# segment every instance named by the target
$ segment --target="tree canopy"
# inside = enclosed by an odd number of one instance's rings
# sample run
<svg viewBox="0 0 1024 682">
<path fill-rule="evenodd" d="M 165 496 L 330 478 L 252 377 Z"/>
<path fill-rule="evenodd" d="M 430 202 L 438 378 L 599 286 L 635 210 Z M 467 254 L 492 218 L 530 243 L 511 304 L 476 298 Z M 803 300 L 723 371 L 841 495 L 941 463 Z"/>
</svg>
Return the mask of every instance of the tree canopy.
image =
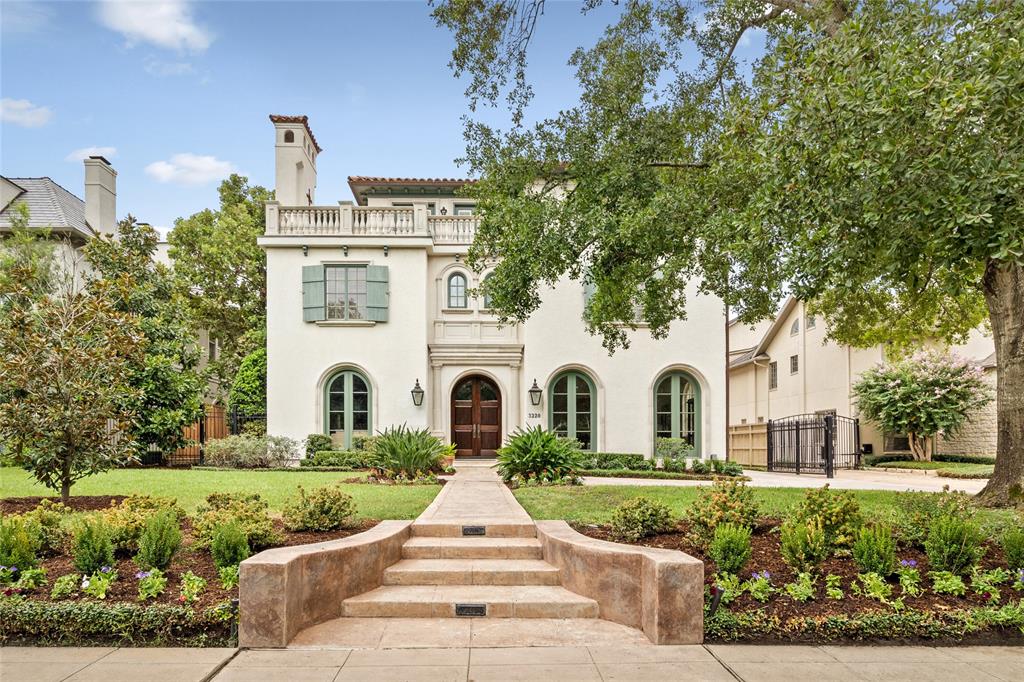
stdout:
<svg viewBox="0 0 1024 682">
<path fill-rule="evenodd" d="M 543 13 L 544 0 L 446 0 L 436 5 L 435 19 L 456 36 L 452 65 L 457 74 L 468 74 L 471 106 L 506 99 L 513 112 L 513 126 L 505 131 L 468 119 L 466 161 L 481 181 L 472 187 L 483 216 L 469 262 L 500 261 L 484 287 L 504 322 L 523 321 L 539 306 L 542 288 L 568 275 L 595 287 L 584 318 L 611 351 L 627 344 L 637 308 L 657 338 L 665 335 L 672 320 L 685 317 L 688 285 L 719 297 L 746 323 L 773 315 L 784 295 L 795 294 L 826 319 L 830 338 L 857 346 L 884 343 L 905 349 L 925 339 L 958 341 L 987 318 L 993 328 L 999 373 L 999 441 L 996 471 L 985 496 L 994 503 L 1024 500 L 1024 63 L 1024 4 L 1007 0 L 975 0 L 942 4 L 919 0 L 711 0 L 700 6 L 678 0 L 629 0 L 595 45 L 578 49 L 571 58 L 582 93 L 577 105 L 528 127 L 522 121 L 531 96 L 526 69 L 529 44 Z M 755 58 L 739 60 L 735 47 L 755 28 L 765 34 L 765 50 Z M 584 13 L 603 3 L 589 0 Z"/>
</svg>

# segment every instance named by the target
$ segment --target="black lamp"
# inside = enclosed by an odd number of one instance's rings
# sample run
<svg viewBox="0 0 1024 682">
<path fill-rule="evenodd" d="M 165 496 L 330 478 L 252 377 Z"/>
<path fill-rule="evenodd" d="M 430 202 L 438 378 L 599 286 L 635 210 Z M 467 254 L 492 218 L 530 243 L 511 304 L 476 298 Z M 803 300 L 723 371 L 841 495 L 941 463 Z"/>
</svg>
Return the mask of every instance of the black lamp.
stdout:
<svg viewBox="0 0 1024 682">
<path fill-rule="evenodd" d="M 413 402 L 415 406 L 421 406 L 423 402 L 424 395 L 424 391 L 421 387 L 417 378 L 415 384 L 415 385 L 411 392 Z"/>
<path fill-rule="evenodd" d="M 539 406 L 541 401 L 542 389 L 538 385 L 536 379 L 535 379 L 532 386 L 528 392 L 530 396 L 531 404 L 534 406 Z"/>
</svg>

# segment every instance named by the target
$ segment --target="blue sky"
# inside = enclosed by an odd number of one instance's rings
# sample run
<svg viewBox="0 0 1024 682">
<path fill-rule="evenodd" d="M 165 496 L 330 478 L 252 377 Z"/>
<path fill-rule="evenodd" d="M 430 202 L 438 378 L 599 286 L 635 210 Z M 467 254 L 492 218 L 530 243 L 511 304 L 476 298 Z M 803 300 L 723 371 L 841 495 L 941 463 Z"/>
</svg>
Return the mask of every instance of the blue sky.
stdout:
<svg viewBox="0 0 1024 682">
<path fill-rule="evenodd" d="M 189 2 L 28 2 L 1 0 L 0 95 L 4 100 L 0 131 L 0 173 L 7 176 L 49 176 L 80 197 L 82 192 L 81 150 L 100 149 L 118 170 L 118 210 L 161 227 L 172 226 L 174 219 L 217 204 L 216 186 L 228 172 L 239 171 L 265 187 L 273 184 L 273 136 L 267 114 L 306 114 L 324 152 L 318 163 L 318 204 L 351 198 L 346 182 L 347 175 L 462 176 L 454 160 L 463 152 L 461 116 L 468 112 L 463 87 L 447 66 L 453 38 L 431 22 L 427 2 Z M 575 46 L 591 44 L 618 9 L 610 6 L 581 19 L 578 2 L 549 2 L 531 53 L 530 77 L 537 93 L 530 115 L 544 117 L 573 104 L 579 92 L 566 61 Z M 504 113 L 487 116 L 501 122 Z"/>
</svg>

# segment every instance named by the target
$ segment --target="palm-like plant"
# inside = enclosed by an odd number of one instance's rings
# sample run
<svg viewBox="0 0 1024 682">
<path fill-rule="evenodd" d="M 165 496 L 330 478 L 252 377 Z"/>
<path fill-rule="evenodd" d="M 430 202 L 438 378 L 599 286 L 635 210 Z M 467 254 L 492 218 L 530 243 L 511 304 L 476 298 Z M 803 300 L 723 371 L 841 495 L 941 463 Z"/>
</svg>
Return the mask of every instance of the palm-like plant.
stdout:
<svg viewBox="0 0 1024 682">
<path fill-rule="evenodd" d="M 518 429 L 511 437 L 508 443 L 497 452 L 498 470 L 504 480 L 509 481 L 517 475 L 525 479 L 536 478 L 547 480 L 559 479 L 571 475 L 581 466 L 582 456 L 576 441 L 559 437 L 554 433 L 537 426 L 529 429 Z"/>
<path fill-rule="evenodd" d="M 400 474 L 411 479 L 421 475 L 440 472 L 442 460 L 453 454 L 453 446 L 444 443 L 425 429 L 411 429 L 404 424 L 396 427 L 389 427 L 379 434 L 373 441 L 370 458 L 373 466 L 391 478 Z"/>
</svg>

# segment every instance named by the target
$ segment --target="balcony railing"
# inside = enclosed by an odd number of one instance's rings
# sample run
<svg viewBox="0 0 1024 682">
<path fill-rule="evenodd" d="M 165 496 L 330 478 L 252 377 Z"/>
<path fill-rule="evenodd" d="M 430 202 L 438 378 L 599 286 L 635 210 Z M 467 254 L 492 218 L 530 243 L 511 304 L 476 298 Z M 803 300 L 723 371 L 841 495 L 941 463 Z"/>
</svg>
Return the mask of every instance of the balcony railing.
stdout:
<svg viewBox="0 0 1024 682">
<path fill-rule="evenodd" d="M 266 206 L 266 234 L 325 236 L 372 236 L 431 237 L 434 242 L 440 244 L 472 244 L 479 221 L 479 216 L 468 216 L 428 215 L 425 204 L 411 207 L 366 207 L 343 203 L 336 206 L 318 206 L 290 207 L 280 206 L 275 202 L 268 202 Z"/>
</svg>

